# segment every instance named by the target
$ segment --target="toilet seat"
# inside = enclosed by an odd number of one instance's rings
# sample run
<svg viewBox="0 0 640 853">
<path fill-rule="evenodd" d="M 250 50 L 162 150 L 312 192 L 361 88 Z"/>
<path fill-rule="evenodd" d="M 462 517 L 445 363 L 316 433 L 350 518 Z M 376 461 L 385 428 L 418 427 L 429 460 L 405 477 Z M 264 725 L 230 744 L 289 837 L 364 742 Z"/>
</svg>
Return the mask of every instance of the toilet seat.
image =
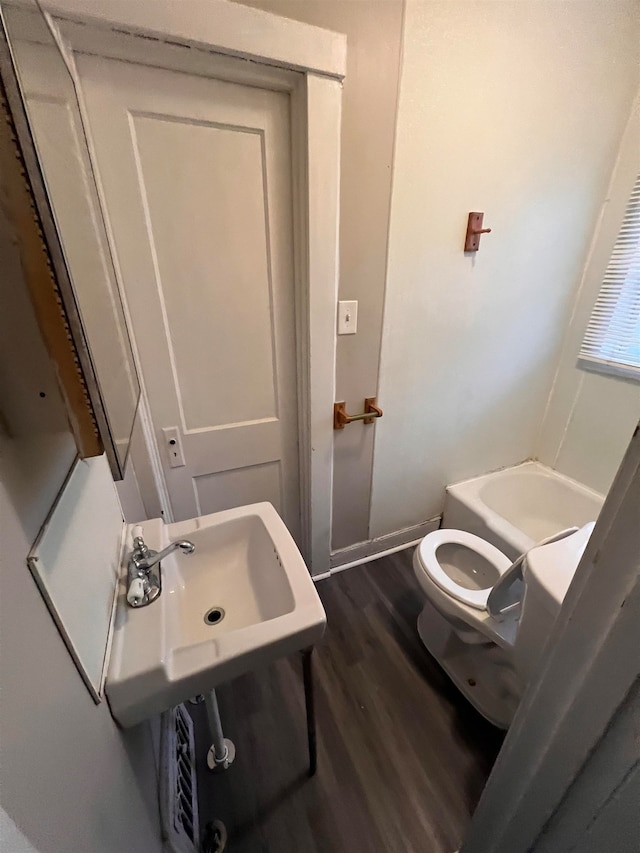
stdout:
<svg viewBox="0 0 640 853">
<path fill-rule="evenodd" d="M 437 549 L 446 544 L 457 544 L 477 553 L 494 566 L 500 577 L 511 565 L 511 560 L 497 548 L 485 540 L 469 532 L 453 529 L 441 529 L 428 534 L 419 545 L 417 551 L 421 565 L 426 573 L 437 586 L 453 598 L 477 610 L 486 610 L 488 597 L 494 586 L 478 590 L 468 589 L 455 582 L 442 567 L 436 555 Z"/>
</svg>

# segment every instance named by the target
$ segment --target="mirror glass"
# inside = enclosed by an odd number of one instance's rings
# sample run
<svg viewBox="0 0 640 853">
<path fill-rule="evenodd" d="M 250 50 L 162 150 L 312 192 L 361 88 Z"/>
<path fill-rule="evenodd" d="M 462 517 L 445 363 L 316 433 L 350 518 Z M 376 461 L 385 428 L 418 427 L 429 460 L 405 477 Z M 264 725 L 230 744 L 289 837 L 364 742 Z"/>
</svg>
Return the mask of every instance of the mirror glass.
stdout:
<svg viewBox="0 0 640 853">
<path fill-rule="evenodd" d="M 120 479 L 123 475 L 140 389 L 105 224 L 100 204 L 98 185 L 93 171 L 79 103 L 71 74 L 45 19 L 33 1 L 19 6 L 3 6 L 3 17 L 32 137 L 69 274 L 109 432 L 103 439 L 115 478 Z"/>
</svg>

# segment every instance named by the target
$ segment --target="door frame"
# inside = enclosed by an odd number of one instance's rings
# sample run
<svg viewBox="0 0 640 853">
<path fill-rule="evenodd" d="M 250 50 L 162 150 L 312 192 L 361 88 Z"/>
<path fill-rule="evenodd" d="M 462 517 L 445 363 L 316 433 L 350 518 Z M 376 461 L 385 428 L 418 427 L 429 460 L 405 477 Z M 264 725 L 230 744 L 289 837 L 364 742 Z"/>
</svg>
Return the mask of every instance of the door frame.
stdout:
<svg viewBox="0 0 640 853">
<path fill-rule="evenodd" d="M 333 412 L 336 352 L 335 320 L 339 268 L 338 241 L 342 80 L 346 71 L 346 36 L 223 0 L 188 0 L 140 3 L 121 0 L 42 0 L 47 22 L 74 79 L 85 130 L 88 125 L 73 54 L 82 52 L 156 65 L 162 56 L 162 66 L 248 85 L 288 92 L 291 102 L 294 215 L 294 261 L 296 296 L 297 377 L 302 539 L 301 550 L 313 575 L 329 571 L 333 474 Z M 147 394 L 134 341 L 134 352 L 142 385 L 141 420 L 152 462 L 153 478 L 146 477 L 139 483 L 144 503 L 153 503 L 153 496 L 144 493 L 156 489 L 167 522 L 173 519 L 156 440 L 151 427 Z M 86 132 L 104 214 L 106 209 L 90 135 Z M 131 320 L 115 252 L 116 273 L 130 329 Z M 114 246 L 108 218 L 105 214 L 108 239 Z M 139 467 L 149 469 L 147 459 Z"/>
</svg>

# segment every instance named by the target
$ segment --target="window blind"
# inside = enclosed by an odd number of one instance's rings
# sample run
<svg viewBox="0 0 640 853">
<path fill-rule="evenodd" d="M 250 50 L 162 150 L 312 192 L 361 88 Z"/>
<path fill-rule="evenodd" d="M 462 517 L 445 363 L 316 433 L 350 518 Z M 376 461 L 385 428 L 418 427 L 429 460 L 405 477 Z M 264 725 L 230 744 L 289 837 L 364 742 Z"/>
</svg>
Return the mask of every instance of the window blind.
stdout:
<svg viewBox="0 0 640 853">
<path fill-rule="evenodd" d="M 640 175 L 638 175 L 627 206 L 624 219 L 608 265 L 600 291 L 586 330 L 579 355 L 580 361 L 585 362 L 585 367 L 609 373 L 635 378 L 640 382 Z"/>
</svg>

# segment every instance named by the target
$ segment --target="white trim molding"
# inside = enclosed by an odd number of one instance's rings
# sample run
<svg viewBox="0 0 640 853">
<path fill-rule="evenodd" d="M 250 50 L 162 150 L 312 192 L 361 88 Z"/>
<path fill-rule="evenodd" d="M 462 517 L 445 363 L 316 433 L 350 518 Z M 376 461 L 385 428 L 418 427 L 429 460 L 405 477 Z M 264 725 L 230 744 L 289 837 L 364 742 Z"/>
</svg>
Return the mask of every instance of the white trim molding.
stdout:
<svg viewBox="0 0 640 853">
<path fill-rule="evenodd" d="M 333 480 L 333 405 L 335 398 L 336 333 L 335 316 L 338 292 L 339 260 L 339 175 L 341 120 L 341 85 L 338 81 L 309 74 L 306 79 L 307 145 L 308 292 L 309 342 L 308 364 L 309 374 L 309 439 L 310 475 L 309 486 L 310 560 L 312 575 L 326 571 L 330 565 L 331 521 Z"/>
<path fill-rule="evenodd" d="M 539 674 L 526 691 L 477 808 L 460 853 L 524 853 L 531 850 L 637 850 L 631 838 L 629 846 L 595 845 L 595 826 L 601 831 L 612 813 L 609 808 L 624 791 L 625 781 L 640 763 L 640 750 L 636 747 L 616 756 L 614 732 L 623 732 L 630 704 L 638 701 L 640 634 L 640 427 L 634 435 L 573 580 L 548 643 L 546 658 Z M 585 812 L 584 789 L 589 793 L 589 805 Z M 583 793 L 573 798 L 570 791 Z M 607 832 L 616 830 L 610 823 Z"/>
<path fill-rule="evenodd" d="M 132 34 L 167 38 L 191 47 L 202 47 L 222 54 L 309 73 L 321 74 L 341 80 L 346 75 L 346 35 L 334 32 L 225 0 L 147 0 L 143 3 L 129 0 L 44 0 L 41 5 L 54 17 L 102 27 L 123 29 Z"/>
<path fill-rule="evenodd" d="M 440 527 L 442 517 L 438 516 L 419 524 L 373 539 L 369 540 L 341 549 L 331 552 L 331 573 L 362 564 L 416 545 L 427 535 Z"/>
</svg>

